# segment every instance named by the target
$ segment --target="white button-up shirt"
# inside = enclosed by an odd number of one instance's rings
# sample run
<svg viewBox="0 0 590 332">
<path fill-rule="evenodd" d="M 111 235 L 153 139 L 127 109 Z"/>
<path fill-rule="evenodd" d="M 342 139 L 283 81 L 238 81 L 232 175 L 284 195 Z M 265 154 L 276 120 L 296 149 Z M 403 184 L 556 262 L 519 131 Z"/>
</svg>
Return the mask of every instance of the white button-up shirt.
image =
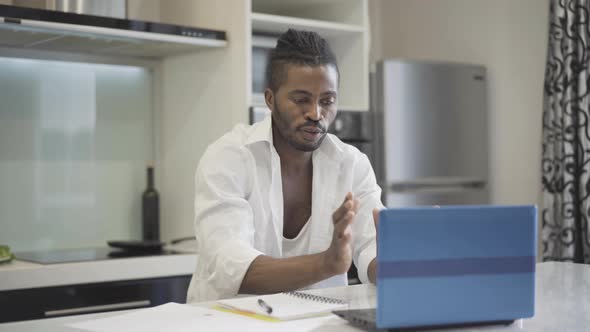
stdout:
<svg viewBox="0 0 590 332">
<path fill-rule="evenodd" d="M 282 258 L 283 210 L 283 200 L 280 158 L 273 145 L 271 117 L 267 116 L 264 120 L 251 126 L 239 125 L 209 146 L 201 159 L 195 175 L 195 218 L 194 222 L 199 256 L 197 267 L 191 281 L 187 296 L 188 302 L 213 300 L 235 296 L 252 261 L 259 255 L 265 255 L 275 258 Z M 353 259 L 358 269 L 359 279 L 364 283 L 368 282 L 367 267 L 376 254 L 376 234 L 371 210 L 384 207 L 380 201 L 381 189 L 377 184 L 373 170 L 367 157 L 357 149 L 340 141 L 337 137 L 328 134 L 319 148 L 313 152 L 312 209 L 309 227 L 310 237 L 309 254 L 325 251 L 330 245 L 333 232 L 332 214 L 342 203 L 347 192 L 353 192 L 353 197 L 360 200 L 359 210 L 352 224 L 353 242 Z M 347 278 L 340 278 L 345 284 Z"/>
</svg>

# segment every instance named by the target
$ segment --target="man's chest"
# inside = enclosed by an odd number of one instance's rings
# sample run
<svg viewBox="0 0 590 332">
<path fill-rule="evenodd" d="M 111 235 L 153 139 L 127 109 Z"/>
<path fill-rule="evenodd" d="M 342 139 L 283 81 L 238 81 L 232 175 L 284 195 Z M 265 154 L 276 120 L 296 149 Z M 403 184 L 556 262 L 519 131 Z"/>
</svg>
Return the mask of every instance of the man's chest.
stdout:
<svg viewBox="0 0 590 332">
<path fill-rule="evenodd" d="M 283 236 L 290 239 L 295 238 L 311 217 L 312 211 L 312 174 L 307 175 L 293 176 L 282 176 L 283 202 Z"/>
<path fill-rule="evenodd" d="M 332 158 L 319 157 L 313 160 L 313 176 L 306 181 L 295 177 L 284 177 L 278 156 L 270 157 L 261 149 L 253 160 L 254 167 L 250 168 L 248 191 L 246 196 L 252 215 L 252 234 L 256 248 L 274 257 L 280 257 L 282 237 L 292 238 L 298 235 L 305 224 L 310 221 L 309 229 L 310 235 L 310 253 L 318 252 L 325 249 L 331 240 L 333 229 L 331 218 L 332 213 L 342 202 L 347 192 L 352 191 L 353 173 L 352 161 Z"/>
</svg>

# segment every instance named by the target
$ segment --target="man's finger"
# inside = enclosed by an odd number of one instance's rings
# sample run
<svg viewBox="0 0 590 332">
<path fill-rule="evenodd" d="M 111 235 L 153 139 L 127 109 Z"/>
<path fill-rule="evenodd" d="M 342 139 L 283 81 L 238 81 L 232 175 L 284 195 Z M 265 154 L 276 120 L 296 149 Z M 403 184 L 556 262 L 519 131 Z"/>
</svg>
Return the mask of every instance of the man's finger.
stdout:
<svg viewBox="0 0 590 332">
<path fill-rule="evenodd" d="M 349 211 L 343 216 L 344 217 L 335 223 L 334 232 L 336 235 L 339 239 L 342 235 L 347 226 L 351 225 L 352 222 L 356 214 L 352 211 Z"/>
<path fill-rule="evenodd" d="M 350 225 L 349 226 L 345 228 L 341 235 L 336 239 L 336 245 L 340 247 L 344 246 L 349 245 L 352 240 L 352 229 Z"/>
<path fill-rule="evenodd" d="M 354 205 L 352 201 L 348 200 L 349 201 L 346 201 L 334 212 L 332 216 L 332 220 L 334 224 L 339 220 L 343 218 L 346 213 L 352 209 Z"/>
<path fill-rule="evenodd" d="M 342 234 L 342 239 L 346 241 L 350 241 L 352 237 L 352 230 L 351 225 L 348 225 L 344 230 Z"/>
<path fill-rule="evenodd" d="M 347 195 L 346 193 L 345 198 L 343 202 L 346 202 L 347 200 L 351 200 L 353 196 L 352 197 L 352 192 L 347 192 Z"/>
<path fill-rule="evenodd" d="M 334 224 L 344 216 L 344 214 L 354 207 L 354 203 L 352 200 L 352 195 L 349 191 L 346 196 L 343 202 L 338 209 L 334 212 L 332 216 L 332 220 Z"/>
</svg>

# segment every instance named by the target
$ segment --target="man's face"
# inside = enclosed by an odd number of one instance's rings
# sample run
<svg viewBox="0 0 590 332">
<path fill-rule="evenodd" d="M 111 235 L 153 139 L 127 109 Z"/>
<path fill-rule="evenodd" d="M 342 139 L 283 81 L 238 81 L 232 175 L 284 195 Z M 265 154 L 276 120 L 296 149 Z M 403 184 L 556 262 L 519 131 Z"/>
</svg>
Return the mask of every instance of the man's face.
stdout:
<svg viewBox="0 0 590 332">
<path fill-rule="evenodd" d="M 338 73 L 332 65 L 322 66 L 288 65 L 285 79 L 274 95 L 270 89 L 265 92 L 266 102 L 272 113 L 273 123 L 275 130 L 280 136 L 274 139 L 283 139 L 292 147 L 300 151 L 313 151 L 318 148 L 325 137 L 327 130 L 337 113 L 337 101 Z"/>
</svg>

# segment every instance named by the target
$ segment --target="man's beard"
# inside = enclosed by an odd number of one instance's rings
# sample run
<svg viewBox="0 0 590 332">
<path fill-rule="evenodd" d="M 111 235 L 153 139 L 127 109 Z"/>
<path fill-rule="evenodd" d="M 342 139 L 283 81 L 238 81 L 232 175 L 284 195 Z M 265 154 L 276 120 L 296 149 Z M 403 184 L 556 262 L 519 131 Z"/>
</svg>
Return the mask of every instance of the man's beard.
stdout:
<svg viewBox="0 0 590 332">
<path fill-rule="evenodd" d="M 285 119 L 283 113 L 279 109 L 275 99 L 274 106 L 274 111 L 272 112 L 273 120 L 277 126 L 277 131 L 281 136 L 290 146 L 299 151 L 307 152 L 311 152 L 316 150 L 321 144 L 326 136 L 326 128 L 321 123 L 309 121 L 302 125 L 296 128 L 294 132 L 290 132 L 290 128 L 288 120 Z M 322 130 L 322 136 L 314 143 L 300 142 L 296 139 L 295 135 L 300 129 L 300 128 L 307 126 L 314 126 Z"/>
</svg>

